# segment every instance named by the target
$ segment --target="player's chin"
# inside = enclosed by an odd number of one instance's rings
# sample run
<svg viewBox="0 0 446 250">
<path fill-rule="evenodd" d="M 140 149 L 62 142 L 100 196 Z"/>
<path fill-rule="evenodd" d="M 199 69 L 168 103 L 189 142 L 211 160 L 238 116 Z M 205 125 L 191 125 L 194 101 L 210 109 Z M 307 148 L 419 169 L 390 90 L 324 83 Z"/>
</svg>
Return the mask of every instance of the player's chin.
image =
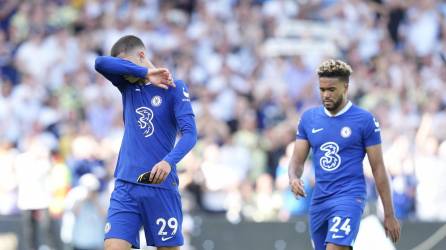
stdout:
<svg viewBox="0 0 446 250">
<path fill-rule="evenodd" d="M 323 105 L 327 110 L 332 111 L 336 108 L 334 108 L 334 103 L 332 102 L 323 102 Z"/>
</svg>

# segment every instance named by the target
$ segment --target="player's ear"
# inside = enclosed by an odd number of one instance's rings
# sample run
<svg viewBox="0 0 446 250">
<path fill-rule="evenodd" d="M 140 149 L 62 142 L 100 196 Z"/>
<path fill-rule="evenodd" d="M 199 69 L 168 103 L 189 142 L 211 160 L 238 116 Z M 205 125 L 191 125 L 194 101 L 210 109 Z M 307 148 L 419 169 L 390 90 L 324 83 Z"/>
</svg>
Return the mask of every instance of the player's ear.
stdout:
<svg viewBox="0 0 446 250">
<path fill-rule="evenodd" d="M 345 91 L 347 91 L 349 86 L 349 83 L 348 82 L 344 82 L 344 87 Z"/>
<path fill-rule="evenodd" d="M 141 60 L 145 58 L 145 54 L 144 50 L 139 50 L 137 53 L 139 59 Z"/>
</svg>

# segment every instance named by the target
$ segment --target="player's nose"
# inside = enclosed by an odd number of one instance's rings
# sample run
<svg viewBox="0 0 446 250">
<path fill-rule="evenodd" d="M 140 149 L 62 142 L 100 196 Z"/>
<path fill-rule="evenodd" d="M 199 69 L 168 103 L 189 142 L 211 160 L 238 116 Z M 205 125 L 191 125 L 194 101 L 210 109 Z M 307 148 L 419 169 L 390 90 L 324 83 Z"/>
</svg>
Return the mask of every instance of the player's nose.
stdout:
<svg viewBox="0 0 446 250">
<path fill-rule="evenodd" d="M 324 91 L 322 94 L 323 100 L 330 100 L 332 96 L 331 95 L 329 91 Z"/>
</svg>

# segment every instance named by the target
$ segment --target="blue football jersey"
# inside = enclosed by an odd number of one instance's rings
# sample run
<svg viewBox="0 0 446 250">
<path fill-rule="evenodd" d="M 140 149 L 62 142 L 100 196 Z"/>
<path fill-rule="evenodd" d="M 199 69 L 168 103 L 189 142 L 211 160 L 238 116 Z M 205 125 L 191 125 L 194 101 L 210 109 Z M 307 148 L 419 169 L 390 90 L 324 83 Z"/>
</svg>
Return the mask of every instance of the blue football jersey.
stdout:
<svg viewBox="0 0 446 250">
<path fill-rule="evenodd" d="M 312 152 L 312 159 L 315 170 L 316 182 L 314 189 L 312 204 L 315 205 L 322 204 L 327 201 L 333 201 L 346 198 L 358 198 L 365 199 L 366 191 L 365 181 L 363 171 L 363 162 L 366 152 L 367 147 L 381 143 L 379 123 L 370 112 L 364 110 L 356 106 L 349 102 L 337 115 L 333 116 L 322 106 L 308 110 L 303 114 L 299 123 L 296 138 L 309 141 Z"/>
<path fill-rule="evenodd" d="M 144 78 L 147 72 L 147 68 L 141 67 L 123 59 L 111 57 L 99 57 L 96 61 L 96 69 L 114 84 L 122 94 L 124 127 L 124 134 L 115 171 L 115 178 L 136 183 L 139 175 L 152 169 L 154 165 L 162 160 L 166 160 L 172 166 L 172 171 L 164 182 L 155 186 L 173 189 L 178 189 L 178 178 L 175 164 L 192 148 L 196 141 L 196 128 L 187 86 L 182 80 L 175 80 L 176 88 L 162 89 L 150 84 L 131 84 L 122 77 L 127 74 L 138 77 Z M 175 147 L 176 137 L 178 132 L 183 135 Z"/>
</svg>

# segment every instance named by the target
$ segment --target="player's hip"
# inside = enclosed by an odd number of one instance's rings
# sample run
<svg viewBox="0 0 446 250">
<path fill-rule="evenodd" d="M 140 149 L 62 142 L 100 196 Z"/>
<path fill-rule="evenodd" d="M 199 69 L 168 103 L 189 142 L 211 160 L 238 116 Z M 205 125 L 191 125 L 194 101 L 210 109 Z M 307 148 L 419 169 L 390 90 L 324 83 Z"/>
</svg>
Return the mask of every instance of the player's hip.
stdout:
<svg viewBox="0 0 446 250">
<path fill-rule="evenodd" d="M 357 201 L 353 200 L 341 200 L 328 205 L 312 207 L 309 212 L 309 218 L 310 226 L 312 231 L 317 230 L 322 226 L 334 222 L 340 218 L 350 221 L 354 222 L 353 224 L 359 223 L 361 219 L 364 210 L 364 206 Z"/>
<path fill-rule="evenodd" d="M 353 195 L 345 194 L 341 194 L 334 196 L 327 197 L 324 199 L 315 199 L 314 196 L 309 209 L 309 213 L 317 213 L 323 210 L 338 208 L 351 208 L 363 210 L 365 206 L 365 194 L 358 193 Z"/>
<path fill-rule="evenodd" d="M 183 237 L 181 231 L 183 218 L 181 201 L 179 193 L 167 189 L 145 186 L 117 179 L 115 184 L 115 188 L 112 194 L 108 212 L 105 239 L 113 238 L 125 240 L 129 242 L 134 246 L 140 246 L 137 240 L 141 226 L 143 226 L 146 236 L 147 244 L 158 247 L 165 246 L 178 246 L 183 244 Z"/>
<path fill-rule="evenodd" d="M 176 171 L 176 167 L 173 165 L 171 171 L 163 182 L 159 184 L 147 184 L 139 183 L 138 180 L 141 174 L 148 172 L 153 167 L 141 167 L 141 165 L 120 165 L 118 164 L 115 171 L 115 176 L 116 180 L 122 181 L 140 187 L 140 186 L 165 189 L 178 192 L 179 183 L 179 179 Z M 142 166 L 147 166 L 146 164 Z"/>
</svg>

